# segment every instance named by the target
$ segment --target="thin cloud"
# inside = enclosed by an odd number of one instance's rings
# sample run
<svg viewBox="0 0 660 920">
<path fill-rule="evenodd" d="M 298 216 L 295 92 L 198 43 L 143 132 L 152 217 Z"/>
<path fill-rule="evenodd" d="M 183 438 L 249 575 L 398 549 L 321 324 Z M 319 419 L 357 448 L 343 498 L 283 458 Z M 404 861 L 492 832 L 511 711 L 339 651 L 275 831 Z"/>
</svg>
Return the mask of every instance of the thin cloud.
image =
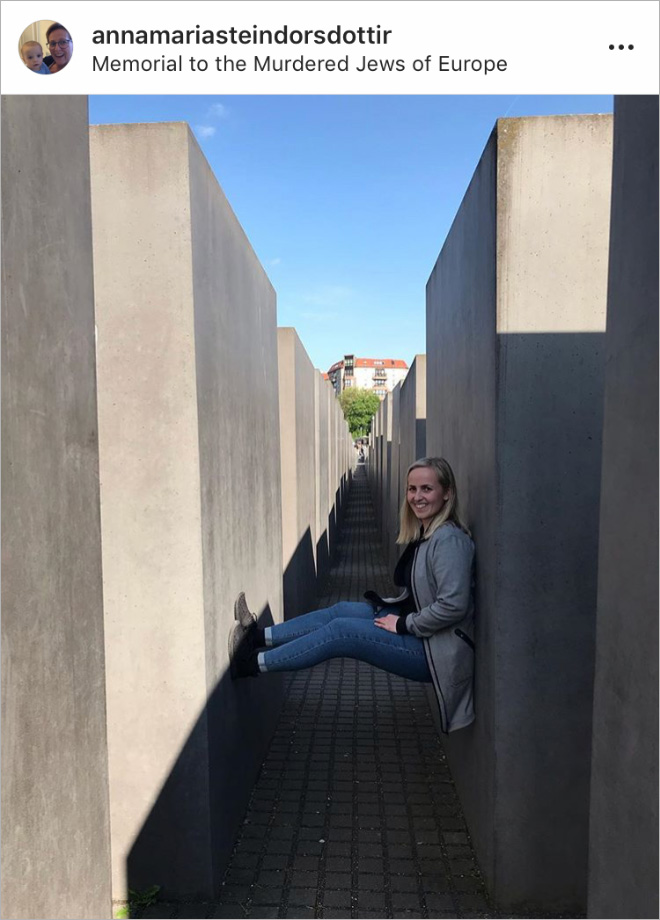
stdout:
<svg viewBox="0 0 660 920">
<path fill-rule="evenodd" d="M 197 125 L 195 128 L 196 133 L 202 138 L 206 138 L 214 136 L 216 132 L 216 127 L 209 125 Z"/>
<path fill-rule="evenodd" d="M 229 114 L 228 108 L 224 105 L 220 103 L 213 103 L 209 108 L 207 114 L 207 118 L 216 118 L 220 119 L 227 118 Z"/>
<path fill-rule="evenodd" d="M 271 266 L 276 266 L 280 264 L 281 262 L 281 258 L 278 257 L 270 259 L 268 264 Z"/>
</svg>

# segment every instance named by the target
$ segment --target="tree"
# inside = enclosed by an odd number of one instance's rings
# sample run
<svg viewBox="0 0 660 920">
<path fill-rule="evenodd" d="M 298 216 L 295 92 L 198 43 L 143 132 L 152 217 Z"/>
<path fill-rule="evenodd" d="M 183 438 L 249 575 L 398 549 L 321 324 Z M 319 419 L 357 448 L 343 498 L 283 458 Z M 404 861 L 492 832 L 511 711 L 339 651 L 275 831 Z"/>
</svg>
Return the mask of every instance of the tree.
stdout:
<svg viewBox="0 0 660 920">
<path fill-rule="evenodd" d="M 340 404 L 351 434 L 354 438 L 363 436 L 369 433 L 371 420 L 378 410 L 380 403 L 379 396 L 370 391 L 357 388 L 348 388 L 343 391 L 339 398 Z"/>
</svg>

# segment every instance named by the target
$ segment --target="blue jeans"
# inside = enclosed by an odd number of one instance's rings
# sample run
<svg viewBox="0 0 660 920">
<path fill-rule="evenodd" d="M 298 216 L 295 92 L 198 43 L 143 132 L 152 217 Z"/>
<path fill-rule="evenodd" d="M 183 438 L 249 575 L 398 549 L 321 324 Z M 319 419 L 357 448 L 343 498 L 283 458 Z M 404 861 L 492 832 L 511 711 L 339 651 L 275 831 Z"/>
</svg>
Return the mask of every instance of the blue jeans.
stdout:
<svg viewBox="0 0 660 920">
<path fill-rule="evenodd" d="M 421 682 L 431 682 L 422 639 L 415 636 L 392 633 L 375 625 L 373 607 L 365 602 L 341 602 L 331 607 L 314 611 L 265 629 L 267 650 L 259 653 L 258 659 L 260 669 L 267 672 L 305 669 L 332 658 L 346 657 L 360 660 L 402 677 Z"/>
</svg>

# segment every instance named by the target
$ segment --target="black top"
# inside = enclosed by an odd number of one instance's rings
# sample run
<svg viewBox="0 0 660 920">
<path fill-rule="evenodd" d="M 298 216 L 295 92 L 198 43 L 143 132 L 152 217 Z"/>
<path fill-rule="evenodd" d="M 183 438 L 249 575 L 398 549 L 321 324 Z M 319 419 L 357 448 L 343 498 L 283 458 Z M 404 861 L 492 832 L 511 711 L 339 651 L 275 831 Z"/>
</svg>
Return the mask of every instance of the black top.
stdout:
<svg viewBox="0 0 660 920">
<path fill-rule="evenodd" d="M 395 568 L 393 579 L 395 585 L 407 589 L 408 593 L 408 597 L 403 601 L 398 610 L 399 615 L 403 616 L 416 611 L 414 596 L 412 585 L 412 570 L 415 552 L 421 541 L 421 536 L 419 539 L 408 544 L 401 556 Z"/>
</svg>

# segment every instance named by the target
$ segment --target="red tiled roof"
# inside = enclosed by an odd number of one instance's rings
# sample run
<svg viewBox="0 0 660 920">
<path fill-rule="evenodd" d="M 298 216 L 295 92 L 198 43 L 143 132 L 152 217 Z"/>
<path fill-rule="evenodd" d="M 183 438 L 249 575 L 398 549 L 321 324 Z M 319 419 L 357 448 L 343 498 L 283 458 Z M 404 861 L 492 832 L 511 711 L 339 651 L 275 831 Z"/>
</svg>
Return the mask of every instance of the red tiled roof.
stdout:
<svg viewBox="0 0 660 920">
<path fill-rule="evenodd" d="M 408 369 L 408 365 L 405 361 L 397 359 L 382 359 L 360 358 L 354 358 L 354 367 L 381 367 L 387 369 Z M 332 373 L 345 365 L 342 359 L 331 366 L 328 373 Z"/>
<path fill-rule="evenodd" d="M 405 361 L 396 359 L 382 359 L 356 358 L 354 362 L 354 366 L 365 367 L 376 367 L 407 369 L 407 365 Z"/>
</svg>

